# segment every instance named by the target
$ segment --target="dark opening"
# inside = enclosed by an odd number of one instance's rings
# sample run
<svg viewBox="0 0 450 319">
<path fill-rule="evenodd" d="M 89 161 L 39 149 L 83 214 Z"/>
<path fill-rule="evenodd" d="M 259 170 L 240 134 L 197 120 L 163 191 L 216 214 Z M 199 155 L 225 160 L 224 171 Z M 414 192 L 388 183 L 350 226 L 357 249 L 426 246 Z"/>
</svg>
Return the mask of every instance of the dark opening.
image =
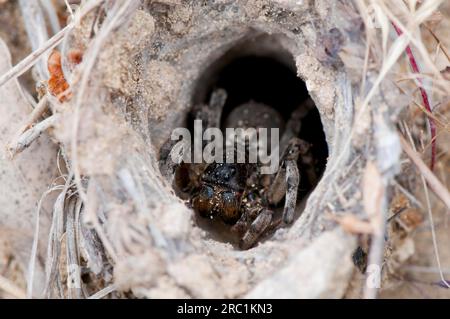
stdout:
<svg viewBox="0 0 450 319">
<path fill-rule="evenodd" d="M 197 90 L 193 97 L 193 104 L 207 104 L 213 91 L 217 88 L 223 88 L 227 93 L 227 99 L 221 119 L 222 129 L 226 118 L 233 109 L 252 100 L 269 106 L 277 110 L 286 122 L 290 117 L 292 112 L 308 99 L 309 95 L 305 84 L 297 75 L 295 71 L 295 64 L 290 55 L 285 52 L 281 53 L 285 57 L 280 59 L 275 55 L 261 56 L 260 52 L 256 54 L 241 54 L 235 47 L 233 55 L 227 54 L 212 65 L 199 80 Z M 301 177 L 297 205 L 300 206 L 302 202 L 315 187 L 325 168 L 328 155 L 328 149 L 319 113 L 317 108 L 313 108 L 302 121 L 299 137 L 313 145 L 311 151 L 315 161 L 315 170 L 319 179 L 313 183 L 308 180 L 306 172 L 301 165 L 299 166 Z M 214 227 L 210 221 L 196 216 L 199 226 L 208 230 L 211 237 L 219 241 L 236 243 L 236 238 L 230 237 L 229 229 L 219 222 Z M 284 202 L 275 210 L 277 214 L 282 213 Z M 193 120 L 189 117 L 187 127 L 192 128 Z M 280 137 L 284 133 L 280 130 Z"/>
<path fill-rule="evenodd" d="M 233 61 L 220 71 L 217 78 L 217 82 L 213 86 L 223 88 L 228 92 L 227 102 L 224 111 L 223 117 L 224 119 L 233 108 L 251 100 L 265 104 L 274 108 L 287 120 L 295 107 L 308 98 L 308 92 L 305 85 L 290 68 L 269 57 L 246 56 Z"/>
<path fill-rule="evenodd" d="M 211 93 L 215 88 L 224 88 L 228 95 L 222 118 L 222 125 L 230 112 L 236 107 L 252 100 L 272 107 L 278 111 L 286 122 L 290 117 L 292 112 L 300 105 L 309 98 L 309 94 L 304 83 L 290 67 L 272 57 L 256 56 L 245 56 L 234 59 L 217 72 L 209 84 L 203 103 L 207 103 Z M 318 109 L 314 108 L 303 120 L 299 137 L 312 144 L 312 153 L 316 161 L 316 174 L 321 176 L 325 168 L 328 153 L 328 149 Z M 314 187 L 306 178 L 301 178 L 301 184 L 299 188 L 299 200 L 303 199 Z M 306 175 L 300 167 L 302 175 Z"/>
</svg>

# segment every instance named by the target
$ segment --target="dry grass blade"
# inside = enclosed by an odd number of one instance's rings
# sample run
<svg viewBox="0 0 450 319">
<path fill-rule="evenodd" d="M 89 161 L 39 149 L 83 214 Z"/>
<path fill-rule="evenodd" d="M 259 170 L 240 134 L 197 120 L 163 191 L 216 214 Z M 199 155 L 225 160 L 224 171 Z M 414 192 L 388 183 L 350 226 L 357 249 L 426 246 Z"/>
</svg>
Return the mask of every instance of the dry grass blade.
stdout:
<svg viewBox="0 0 450 319">
<path fill-rule="evenodd" d="M 403 137 L 400 137 L 401 144 L 403 149 L 425 179 L 430 187 L 437 196 L 446 206 L 450 214 L 450 193 L 447 189 L 438 179 L 422 160 L 417 152 L 412 149 L 411 147 Z"/>
<path fill-rule="evenodd" d="M 59 116 L 55 114 L 40 122 L 19 136 L 19 138 L 8 146 L 8 150 L 9 150 L 12 157 L 24 150 L 34 141 L 45 131 L 50 128 L 54 126 L 57 121 Z"/>
<path fill-rule="evenodd" d="M 444 54 L 449 62 L 450 62 L 450 55 L 449 51 L 437 35 L 432 29 L 427 27 L 427 29 L 438 44 L 440 49 L 441 49 Z"/>
<path fill-rule="evenodd" d="M 25 26 L 31 46 L 32 51 L 35 51 L 42 47 L 48 40 L 48 36 L 47 27 L 44 15 L 39 1 L 18 0 L 21 10 Z M 45 63 L 46 58 L 46 54 L 43 54 L 43 58 L 37 63 L 35 68 L 37 71 L 38 77 L 42 80 L 46 78 L 48 74 Z"/>
<path fill-rule="evenodd" d="M 381 28 L 382 36 L 382 38 L 383 58 L 386 58 L 388 42 L 390 28 L 389 30 L 389 20 L 376 0 L 371 0 L 371 7 L 373 8 L 377 21 Z"/>
<path fill-rule="evenodd" d="M 69 201 L 66 217 L 66 252 L 68 275 L 68 294 L 69 298 L 81 299 L 82 295 L 80 267 L 79 238 L 78 224 L 81 207 L 81 201 L 78 197 L 74 197 Z"/>
<path fill-rule="evenodd" d="M 18 134 L 17 138 L 23 133 L 27 130 L 31 128 L 33 124 L 39 120 L 39 119 L 48 108 L 48 97 L 44 96 L 39 102 L 33 110 L 32 112 L 21 127 L 18 132 Z"/>
<path fill-rule="evenodd" d="M 116 289 L 115 285 L 111 285 L 99 291 L 93 295 L 88 298 L 89 299 L 100 299 L 104 297 L 112 292 L 116 290 Z"/>
<path fill-rule="evenodd" d="M 427 67 L 433 72 L 437 79 L 443 80 L 441 74 L 432 60 L 424 43 L 416 36 L 412 34 L 411 30 L 417 29 L 426 19 L 432 15 L 442 2 L 442 0 L 430 0 L 426 2 L 430 5 L 413 12 L 409 10 L 402 1 L 395 2 L 395 8 L 403 9 L 404 17 L 414 17 L 408 21 L 409 29 L 402 22 L 388 7 L 382 0 L 380 4 L 383 8 L 383 10 L 388 17 L 390 21 L 396 25 L 408 39 L 408 42 L 411 42 L 417 50 Z"/>
<path fill-rule="evenodd" d="M 61 27 L 59 21 L 57 13 L 55 9 L 54 5 L 51 0 L 40 0 L 41 4 L 45 11 L 48 17 L 50 24 L 52 30 L 55 34 L 60 31 Z"/>
<path fill-rule="evenodd" d="M 441 259 L 438 246 L 436 233 L 435 226 L 433 219 L 433 215 L 432 211 L 430 198 L 428 190 L 428 185 L 424 173 L 421 172 L 421 180 L 423 185 L 425 198 L 426 199 L 427 209 L 428 216 L 431 230 L 432 238 L 434 253 L 440 276 L 443 285 L 450 289 L 450 286 L 444 276 L 442 269 L 441 263 Z M 412 147 L 410 147 L 406 140 L 402 141 L 404 148 L 408 149 L 411 155 L 417 155 L 416 161 L 421 158 L 417 154 L 411 134 L 409 128 L 405 125 L 405 129 L 410 140 Z M 421 166 L 427 169 L 424 163 L 422 162 Z M 426 174 L 430 174 L 435 177 L 431 171 Z"/>
<path fill-rule="evenodd" d="M 370 254 L 368 260 L 368 265 L 377 265 L 379 270 L 381 270 L 382 266 L 385 242 L 386 207 L 385 192 L 385 187 L 382 176 L 379 170 L 373 162 L 369 161 L 366 165 L 363 180 L 363 202 L 366 213 L 368 216 L 373 230 L 373 234 L 371 238 Z M 364 291 L 364 299 L 375 299 L 378 292 L 378 287 L 373 287 L 367 284 L 366 285 Z M 371 274 L 368 271 L 367 278 L 367 282 Z"/>
<path fill-rule="evenodd" d="M 36 214 L 34 235 L 32 247 L 30 257 L 30 261 L 28 265 L 27 282 L 27 298 L 32 298 L 34 292 L 33 287 L 34 281 L 35 269 L 39 239 L 40 225 L 40 217 L 42 206 L 43 200 L 51 193 L 55 191 L 59 191 L 63 188 L 60 186 L 56 186 L 51 188 L 44 193 L 38 203 L 36 210 Z"/>
</svg>

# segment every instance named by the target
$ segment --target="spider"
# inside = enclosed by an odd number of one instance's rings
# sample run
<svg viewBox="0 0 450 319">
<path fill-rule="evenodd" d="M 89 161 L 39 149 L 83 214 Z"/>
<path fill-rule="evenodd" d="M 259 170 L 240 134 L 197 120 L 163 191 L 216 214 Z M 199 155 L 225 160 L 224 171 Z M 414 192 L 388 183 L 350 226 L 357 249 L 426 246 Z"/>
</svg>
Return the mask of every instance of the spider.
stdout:
<svg viewBox="0 0 450 319">
<path fill-rule="evenodd" d="M 212 219 L 219 219 L 226 224 L 230 225 L 231 231 L 239 235 L 239 247 L 244 250 L 248 249 L 254 246 L 262 235 L 270 229 L 283 223 L 287 225 L 293 222 L 300 179 L 298 164 L 302 165 L 310 183 L 315 183 L 316 177 L 314 166 L 314 159 L 310 152 L 311 145 L 298 137 L 302 120 L 314 106 L 313 102 L 309 99 L 297 108 L 286 123 L 280 114 L 274 109 L 264 104 L 251 101 L 234 108 L 224 121 L 225 127 L 236 128 L 278 128 L 283 131 L 277 151 L 281 154 L 278 171 L 273 175 L 261 174 L 262 163 L 225 163 L 175 164 L 168 155 L 175 142 L 170 140 L 163 145 L 160 152 L 160 165 L 161 171 L 169 180 L 172 185 L 176 175 L 182 170 L 187 181 L 180 191 L 188 196 L 190 205 L 201 217 Z M 209 104 L 194 107 L 192 113 L 194 119 L 201 119 L 206 127 L 220 127 L 222 112 L 227 96 L 224 89 L 216 89 L 212 94 Z M 274 209 L 284 200 L 284 207 L 281 219 L 275 220 L 274 215 Z"/>
</svg>

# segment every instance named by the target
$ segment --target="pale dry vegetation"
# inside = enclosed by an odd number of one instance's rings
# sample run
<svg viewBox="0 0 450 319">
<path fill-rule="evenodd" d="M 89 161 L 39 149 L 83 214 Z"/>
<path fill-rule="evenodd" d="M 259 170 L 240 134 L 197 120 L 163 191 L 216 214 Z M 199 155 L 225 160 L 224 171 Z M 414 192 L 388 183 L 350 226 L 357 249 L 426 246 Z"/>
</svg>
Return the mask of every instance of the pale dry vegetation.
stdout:
<svg viewBox="0 0 450 319">
<path fill-rule="evenodd" d="M 0 298 L 48 297 L 55 298 L 200 297 L 380 298 L 450 297 L 450 219 L 450 152 L 449 131 L 450 107 L 450 2 L 441 0 L 355 0 L 325 1 L 266 0 L 201 2 L 177 0 L 86 0 L 78 1 L 48 0 L 0 0 Z M 225 55 L 234 46 L 265 33 L 274 37 L 272 52 L 282 48 L 293 57 L 297 74 L 303 79 L 319 111 L 330 151 L 323 179 L 302 206 L 303 212 L 291 228 L 282 229 L 250 251 L 237 251 L 232 245 L 215 240 L 195 222 L 192 211 L 177 197 L 158 170 L 158 151 L 171 130 L 184 120 L 207 64 Z M 381 290 L 365 285 L 367 265 L 383 265 Z M 344 41 L 340 41 L 328 31 L 338 28 Z"/>
</svg>

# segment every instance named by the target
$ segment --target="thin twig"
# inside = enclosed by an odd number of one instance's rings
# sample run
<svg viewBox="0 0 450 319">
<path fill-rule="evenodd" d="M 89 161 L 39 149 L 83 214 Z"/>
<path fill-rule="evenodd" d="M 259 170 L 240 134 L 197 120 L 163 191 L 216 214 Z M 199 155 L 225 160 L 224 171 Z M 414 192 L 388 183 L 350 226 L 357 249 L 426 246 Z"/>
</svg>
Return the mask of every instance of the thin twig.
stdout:
<svg viewBox="0 0 450 319">
<path fill-rule="evenodd" d="M 112 292 L 116 290 L 116 289 L 115 285 L 110 285 L 94 294 L 95 295 L 91 295 L 88 299 L 100 299 L 104 297 Z"/>
<path fill-rule="evenodd" d="M 35 269 L 36 262 L 38 251 L 38 247 L 40 227 L 40 215 L 44 199 L 52 192 L 61 190 L 62 187 L 56 186 L 46 191 L 41 197 L 38 203 L 36 211 L 35 227 L 32 247 L 30 257 L 30 261 L 28 265 L 27 278 L 27 298 L 33 298 L 33 289 Z"/>
<path fill-rule="evenodd" d="M 437 178 L 433 173 L 427 166 L 420 157 L 418 153 L 414 151 L 404 138 L 400 135 L 400 141 L 403 149 L 408 156 L 415 165 L 427 182 L 427 183 L 433 191 L 442 201 L 447 207 L 450 214 L 450 193 L 447 189 Z"/>
<path fill-rule="evenodd" d="M 47 27 L 44 15 L 39 1 L 19 0 L 19 4 L 22 14 L 25 27 L 31 46 L 32 51 L 35 51 L 42 47 L 48 40 L 49 34 L 48 36 Z M 48 77 L 48 73 L 45 62 L 46 58 L 46 55 L 44 51 L 43 58 L 36 64 L 35 69 L 37 70 L 37 74 L 40 80 L 43 80 Z"/>
<path fill-rule="evenodd" d="M 81 267 L 80 263 L 79 250 L 80 245 L 79 240 L 79 236 L 77 233 L 77 224 L 78 218 L 81 208 L 81 201 L 79 197 L 74 197 L 69 203 L 66 215 L 66 261 L 69 271 L 69 275 L 67 279 L 68 287 L 68 296 L 71 300 L 72 298 L 80 299 L 82 295 L 81 279 L 79 271 Z"/>
<path fill-rule="evenodd" d="M 24 122 L 20 129 L 19 130 L 17 136 L 17 138 L 24 132 L 32 127 L 34 123 L 36 123 L 43 114 L 48 108 L 48 97 L 44 96 L 38 103 L 32 112 Z"/>
<path fill-rule="evenodd" d="M 65 0 L 65 2 L 67 10 L 72 18 L 73 18 L 74 14 L 72 9 L 68 0 Z"/>
<path fill-rule="evenodd" d="M 435 257 L 439 271 L 440 277 L 443 283 L 449 288 L 450 288 L 450 286 L 447 282 L 442 271 L 442 269 L 439 250 L 438 247 L 436 232 L 434 224 L 432 211 L 430 199 L 427 184 L 423 174 L 422 173 L 421 178 L 424 190 L 425 198 L 426 199 L 428 216 L 430 224 L 433 244 Z"/>
<path fill-rule="evenodd" d="M 448 50 L 445 46 L 441 41 L 439 38 L 431 28 L 427 27 L 425 28 L 427 29 L 438 44 L 441 50 L 444 54 L 449 62 L 450 62 L 450 54 Z"/>
<path fill-rule="evenodd" d="M 55 34 L 61 30 L 61 28 L 58 17 L 54 5 L 51 0 L 41 0 L 42 7 L 44 8 L 48 17 L 52 31 Z"/>
<path fill-rule="evenodd" d="M 8 150 L 9 150 L 12 156 L 14 156 L 21 152 L 31 145 L 31 143 L 35 141 L 43 132 L 50 128 L 54 126 L 58 119 L 60 115 L 56 114 L 51 116 L 40 122 L 23 133 L 18 139 L 8 146 Z"/>
</svg>

